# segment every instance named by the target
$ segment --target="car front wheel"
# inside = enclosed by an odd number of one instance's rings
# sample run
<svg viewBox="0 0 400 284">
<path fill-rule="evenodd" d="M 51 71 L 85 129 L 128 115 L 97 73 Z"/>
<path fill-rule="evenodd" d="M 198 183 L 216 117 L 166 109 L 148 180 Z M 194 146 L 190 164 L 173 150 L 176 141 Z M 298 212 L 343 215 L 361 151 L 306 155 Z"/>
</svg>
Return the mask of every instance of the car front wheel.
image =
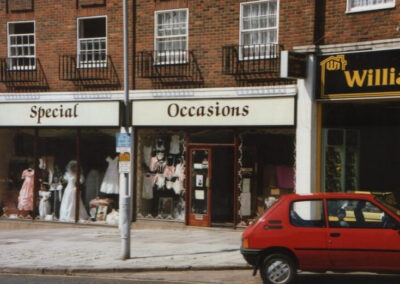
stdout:
<svg viewBox="0 0 400 284">
<path fill-rule="evenodd" d="M 264 260 L 260 269 L 262 279 L 264 284 L 288 284 L 293 283 L 294 279 L 296 275 L 296 267 L 293 260 L 289 256 L 282 254 L 272 254 L 267 256 Z"/>
</svg>

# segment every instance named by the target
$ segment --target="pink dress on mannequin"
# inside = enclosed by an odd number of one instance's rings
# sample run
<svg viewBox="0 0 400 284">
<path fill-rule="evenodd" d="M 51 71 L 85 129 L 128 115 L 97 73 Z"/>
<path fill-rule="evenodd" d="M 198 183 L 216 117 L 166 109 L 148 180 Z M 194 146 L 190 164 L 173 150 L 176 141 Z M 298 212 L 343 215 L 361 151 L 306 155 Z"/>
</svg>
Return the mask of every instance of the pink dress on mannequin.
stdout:
<svg viewBox="0 0 400 284">
<path fill-rule="evenodd" d="M 28 211 L 32 211 L 33 209 L 34 184 L 34 171 L 32 170 L 24 170 L 22 174 L 22 179 L 24 179 L 24 182 L 20 191 L 18 199 L 18 209 L 21 210 Z"/>
</svg>

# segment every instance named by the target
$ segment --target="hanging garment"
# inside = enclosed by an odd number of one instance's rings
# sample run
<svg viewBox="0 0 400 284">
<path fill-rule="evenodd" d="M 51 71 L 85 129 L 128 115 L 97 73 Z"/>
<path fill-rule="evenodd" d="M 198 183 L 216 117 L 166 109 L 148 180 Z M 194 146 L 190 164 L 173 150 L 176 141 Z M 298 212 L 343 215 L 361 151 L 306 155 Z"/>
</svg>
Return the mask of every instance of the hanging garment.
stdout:
<svg viewBox="0 0 400 284">
<path fill-rule="evenodd" d="M 101 185 L 100 192 L 107 194 L 119 194 L 119 182 L 118 161 L 118 156 L 117 156 L 113 159 L 109 157 L 108 156 L 106 160 L 109 164 L 105 174 L 103 181 Z"/>
<path fill-rule="evenodd" d="M 174 177 L 178 177 L 180 183 L 183 188 L 185 177 L 185 166 L 183 162 L 176 165 L 175 170 Z"/>
<path fill-rule="evenodd" d="M 51 192 L 49 191 L 39 191 L 40 202 L 39 203 L 39 213 L 40 219 L 45 219 L 46 216 L 51 214 L 51 206 L 50 202 Z"/>
<path fill-rule="evenodd" d="M 152 146 L 144 146 L 143 149 L 143 161 L 146 166 L 150 168 L 150 162 L 152 158 L 151 156 L 152 154 Z"/>
<path fill-rule="evenodd" d="M 93 170 L 90 170 L 86 178 L 85 187 L 85 192 L 84 196 L 85 204 L 89 205 L 89 202 L 97 196 L 98 196 L 100 187 L 101 185 L 101 175 L 99 171 L 95 169 L 91 169 Z"/>
<path fill-rule="evenodd" d="M 164 187 L 165 183 L 165 178 L 164 174 L 157 174 L 154 176 L 153 185 L 154 183 L 157 187 L 157 189 L 162 189 Z"/>
<path fill-rule="evenodd" d="M 156 157 L 153 157 L 150 159 L 149 168 L 151 172 L 155 172 L 158 166 L 158 161 Z"/>
<path fill-rule="evenodd" d="M 155 151 L 158 152 L 164 152 L 165 150 L 165 144 L 164 140 L 160 139 L 157 139 L 156 142 L 155 147 Z"/>
<path fill-rule="evenodd" d="M 24 182 L 21 188 L 18 199 L 18 209 L 21 210 L 28 211 L 32 211 L 33 209 L 34 184 L 34 170 L 24 170 L 22 174 L 22 179 L 24 179 Z"/>
<path fill-rule="evenodd" d="M 181 150 L 180 144 L 181 146 L 181 141 L 179 135 L 172 135 L 171 138 L 169 153 L 175 155 L 180 154 Z"/>
<path fill-rule="evenodd" d="M 294 188 L 294 176 L 295 178 L 294 168 L 292 167 L 282 166 L 278 166 L 276 167 L 277 185 L 278 187 L 283 188 L 289 189 Z"/>
<path fill-rule="evenodd" d="M 153 187 L 154 175 L 148 174 L 144 174 L 146 175 L 143 175 L 142 195 L 142 198 L 145 199 L 153 199 Z"/>
<path fill-rule="evenodd" d="M 176 181 L 175 180 L 172 186 L 172 190 L 173 189 L 176 195 L 180 195 L 182 191 L 182 189 L 183 189 L 179 180 L 178 178 Z"/>
<path fill-rule="evenodd" d="M 75 222 L 76 194 L 76 173 L 72 172 L 71 168 L 77 162 L 71 161 L 67 166 L 67 171 L 64 176 L 64 180 L 68 182 L 64 192 L 61 203 L 60 208 L 60 221 L 69 222 Z M 81 199 L 79 195 L 78 199 L 79 207 L 79 220 L 87 220 L 89 216 L 88 215 Z M 83 183 L 84 179 L 83 174 L 80 177 L 80 183 Z"/>
<path fill-rule="evenodd" d="M 175 167 L 173 166 L 165 166 L 164 171 L 164 173 L 163 171 L 165 177 L 170 180 L 171 180 L 175 173 Z"/>
</svg>

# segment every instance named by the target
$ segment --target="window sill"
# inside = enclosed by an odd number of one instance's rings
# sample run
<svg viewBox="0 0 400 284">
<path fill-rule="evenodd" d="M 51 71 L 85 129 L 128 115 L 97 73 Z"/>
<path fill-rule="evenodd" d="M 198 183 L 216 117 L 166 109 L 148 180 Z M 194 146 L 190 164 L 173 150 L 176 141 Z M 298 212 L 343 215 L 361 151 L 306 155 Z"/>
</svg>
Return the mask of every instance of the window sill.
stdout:
<svg viewBox="0 0 400 284">
<path fill-rule="evenodd" d="M 346 10 L 346 14 L 361 13 L 363 12 L 376 11 L 388 9 L 392 9 L 396 7 L 396 4 L 394 3 L 389 3 L 391 4 L 381 5 L 377 5 L 365 7 L 356 8 L 348 9 Z"/>
<path fill-rule="evenodd" d="M 156 66 L 164 66 L 179 65 L 184 65 L 189 63 L 190 62 L 186 61 L 172 62 L 174 61 L 165 63 L 161 62 L 154 62 L 153 65 Z"/>
<path fill-rule="evenodd" d="M 263 56 L 259 57 L 239 57 L 239 61 L 248 61 L 269 60 L 276 59 L 279 57 L 277 56 Z"/>
</svg>

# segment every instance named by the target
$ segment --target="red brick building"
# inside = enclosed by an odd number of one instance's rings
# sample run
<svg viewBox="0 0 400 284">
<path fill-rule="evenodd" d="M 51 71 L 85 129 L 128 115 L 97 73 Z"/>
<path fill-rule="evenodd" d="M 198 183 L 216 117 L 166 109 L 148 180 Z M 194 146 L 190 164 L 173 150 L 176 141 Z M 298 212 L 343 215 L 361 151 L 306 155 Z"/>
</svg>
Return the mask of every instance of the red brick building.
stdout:
<svg viewBox="0 0 400 284">
<path fill-rule="evenodd" d="M 4 28 L 0 28 L 0 58 L 11 58 L 7 64 L 12 64 L 14 69 L 26 69 L 27 72 L 20 72 L 22 76 L 37 77 L 39 82 L 21 82 L 24 78 L 9 79 L 3 78 L 8 84 L 0 84 L 1 92 L 47 91 L 54 92 L 83 90 L 96 91 L 105 89 L 112 90 L 120 90 L 123 78 L 123 68 L 122 1 L 85 0 L 75 1 L 60 1 L 52 3 L 40 0 L 18 1 L 5 0 L 0 2 L 0 25 Z M 96 72 L 100 74 L 91 74 L 92 70 L 78 74 L 75 67 L 81 65 L 93 69 L 107 65 L 106 70 Z M 37 63 L 37 71 L 28 70 Z M 32 61 L 20 59 L 24 57 L 32 57 Z M 132 23 L 129 28 L 132 35 Z M 100 76 L 99 80 L 92 79 Z M 130 13 L 132 19 L 132 9 Z"/>
<path fill-rule="evenodd" d="M 390 150 L 374 155 L 365 154 L 380 146 L 378 137 L 386 137 L 385 141 L 398 141 L 394 108 L 386 100 L 389 91 L 391 101 L 397 94 L 393 87 L 380 91 L 376 85 L 366 93 L 378 104 L 364 104 L 365 95 L 336 96 L 335 90 L 324 90 L 330 97 L 321 97 L 321 78 L 321 63 L 331 55 L 337 56 L 331 66 L 342 66 L 341 58 L 351 58 L 347 53 L 381 49 L 395 49 L 398 44 L 397 3 L 393 0 L 366 1 L 362 0 L 318 0 L 300 1 L 278 0 L 244 1 L 137 0 L 129 1 L 130 77 L 131 120 L 134 134 L 134 181 L 132 185 L 136 218 L 141 219 L 172 221 L 193 225 L 245 225 L 281 194 L 296 192 L 348 190 L 371 187 L 376 191 L 385 173 L 397 173 L 397 167 L 383 167 L 375 175 L 369 164 L 381 164 L 390 157 L 392 164 L 397 164 L 395 145 L 379 148 Z M 4 158 L 0 165 L 0 204 L 5 215 L 17 218 L 40 213 L 37 201 L 47 202 L 40 191 L 51 192 L 50 212 L 41 213 L 43 219 L 69 221 L 80 221 L 104 222 L 108 214 L 117 214 L 119 191 L 114 136 L 119 131 L 123 81 L 123 41 L 122 0 L 86 0 L 49 2 L 42 0 L 0 1 L 0 107 L 0 153 Z M 302 77 L 281 77 L 282 51 L 294 51 L 307 55 Z M 62 177 L 67 171 L 76 179 L 80 174 L 89 182 L 76 183 L 79 198 L 67 198 L 73 190 L 66 181 L 55 180 L 56 172 Z M 28 188 L 19 182 L 21 173 L 29 177 L 30 169 L 34 170 L 33 198 L 21 203 L 18 198 Z M 372 53 L 369 68 L 378 69 L 379 57 L 385 62 L 384 55 Z M 329 165 L 327 156 L 340 155 L 340 167 Z M 390 191 L 396 187 L 396 178 L 389 178 L 384 187 Z M 331 145 L 327 139 L 332 135 L 339 135 L 341 145 Z M 340 178 L 329 181 L 331 167 L 344 170 L 336 174 Z M 368 117 L 378 121 L 372 130 L 365 130 L 370 123 Z M 397 66 L 382 66 L 380 75 Z M 343 161 L 353 161 L 354 166 L 346 168 Z M 68 202 L 73 205 L 70 211 L 62 209 Z M 47 173 L 47 184 L 40 178 Z"/>
</svg>

